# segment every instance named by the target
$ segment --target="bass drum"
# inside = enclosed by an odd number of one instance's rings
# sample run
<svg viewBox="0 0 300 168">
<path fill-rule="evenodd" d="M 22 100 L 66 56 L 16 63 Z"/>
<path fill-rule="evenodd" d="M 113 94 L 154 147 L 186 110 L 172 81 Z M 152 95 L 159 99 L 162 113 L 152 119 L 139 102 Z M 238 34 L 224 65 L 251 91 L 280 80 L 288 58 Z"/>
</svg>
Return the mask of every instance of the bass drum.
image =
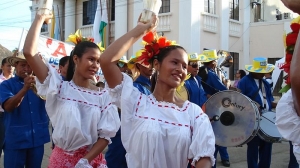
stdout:
<svg viewBox="0 0 300 168">
<path fill-rule="evenodd" d="M 243 145 L 247 143 L 255 137 L 259 129 L 260 114 L 258 109 L 254 102 L 250 99 L 244 95 L 236 91 L 226 90 L 217 93 L 211 96 L 207 101 L 204 106 L 205 112 L 213 122 L 212 123 L 212 127 L 214 131 L 215 136 L 217 145 L 227 147 L 234 147 Z"/>
<path fill-rule="evenodd" d="M 188 100 L 189 100 L 189 95 L 188 91 L 185 86 L 183 86 L 178 89 L 176 89 L 175 95 L 179 97 L 180 98 L 185 101 Z"/>
<path fill-rule="evenodd" d="M 267 142 L 274 143 L 279 143 L 281 142 L 283 138 L 279 132 L 276 125 L 275 126 L 276 117 L 276 113 L 271 111 L 264 111 L 262 114 L 260 124 L 260 128 L 258 132 L 258 136 L 262 139 Z"/>
</svg>

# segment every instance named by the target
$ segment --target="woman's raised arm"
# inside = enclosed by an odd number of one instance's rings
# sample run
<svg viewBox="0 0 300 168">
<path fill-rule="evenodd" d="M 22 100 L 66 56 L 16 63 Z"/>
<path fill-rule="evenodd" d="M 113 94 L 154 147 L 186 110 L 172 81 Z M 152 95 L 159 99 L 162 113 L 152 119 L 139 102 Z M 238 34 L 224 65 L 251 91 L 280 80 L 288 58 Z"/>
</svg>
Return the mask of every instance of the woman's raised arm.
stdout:
<svg viewBox="0 0 300 168">
<path fill-rule="evenodd" d="M 295 108 L 298 114 L 299 117 L 300 115 L 300 86 L 299 88 L 300 82 L 300 74 L 299 76 L 300 68 L 300 33 L 299 34 L 297 39 L 297 43 L 296 43 L 294 52 L 292 62 L 291 60 L 290 74 L 292 90 L 294 102 Z"/>
<path fill-rule="evenodd" d="M 116 64 L 118 61 L 131 46 L 143 35 L 149 31 L 156 27 L 157 23 L 158 20 L 156 16 L 153 16 L 151 22 L 146 24 L 140 23 L 133 29 L 118 39 L 110 45 L 100 57 L 100 61 L 101 69 L 103 72 L 105 79 L 111 89 L 118 85 L 122 82 L 122 75 L 119 69 Z"/>
<path fill-rule="evenodd" d="M 39 80 L 40 82 L 44 82 L 44 81 L 46 78 L 48 73 L 48 69 L 44 62 L 42 60 L 37 52 L 37 48 L 39 36 L 40 34 L 41 28 L 43 24 L 46 19 L 52 18 L 52 15 L 39 15 L 37 14 L 32 24 L 26 37 L 25 43 L 23 49 L 23 53 L 28 63 L 36 76 Z"/>
</svg>

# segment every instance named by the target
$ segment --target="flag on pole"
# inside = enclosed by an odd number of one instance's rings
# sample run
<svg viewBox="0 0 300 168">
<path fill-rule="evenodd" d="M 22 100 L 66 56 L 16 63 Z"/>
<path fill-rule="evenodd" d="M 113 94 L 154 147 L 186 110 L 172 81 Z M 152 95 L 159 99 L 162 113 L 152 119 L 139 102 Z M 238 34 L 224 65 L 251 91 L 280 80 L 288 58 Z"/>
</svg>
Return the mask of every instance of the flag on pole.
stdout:
<svg viewBox="0 0 300 168">
<path fill-rule="evenodd" d="M 54 35 L 55 23 L 56 25 L 55 20 L 55 16 L 54 7 L 52 11 L 53 11 L 53 18 L 51 20 L 51 24 L 50 37 L 53 38 L 54 38 Z"/>
<path fill-rule="evenodd" d="M 100 31 L 99 33 L 100 28 L 101 18 L 101 0 L 97 0 L 97 7 L 94 20 L 93 29 L 93 34 L 94 42 L 98 44 L 99 43 L 102 41 L 101 38 Z"/>
<path fill-rule="evenodd" d="M 60 29 L 59 18 L 58 7 L 57 5 L 57 10 L 55 11 L 57 11 L 55 15 L 53 16 L 55 16 L 54 19 L 55 24 L 54 29 L 54 37 L 53 38 L 57 40 L 61 40 Z"/>
<path fill-rule="evenodd" d="M 106 46 L 106 30 L 108 21 L 107 10 L 106 0 L 104 0 L 104 3 L 102 5 L 102 10 L 101 8 L 102 14 L 100 25 L 99 32 L 101 36 L 102 46 L 102 47 L 106 48 L 107 44 Z"/>
</svg>

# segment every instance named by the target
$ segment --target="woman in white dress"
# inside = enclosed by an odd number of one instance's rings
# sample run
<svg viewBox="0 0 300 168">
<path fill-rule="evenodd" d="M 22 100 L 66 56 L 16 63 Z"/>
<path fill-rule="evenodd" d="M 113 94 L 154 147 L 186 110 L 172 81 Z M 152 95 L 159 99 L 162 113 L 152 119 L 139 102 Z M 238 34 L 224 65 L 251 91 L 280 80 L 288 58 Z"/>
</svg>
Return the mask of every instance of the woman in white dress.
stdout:
<svg viewBox="0 0 300 168">
<path fill-rule="evenodd" d="M 69 65 L 67 73 L 67 81 L 63 81 L 61 77 L 51 65 L 44 63 L 37 52 L 38 39 L 40 31 L 45 19 L 51 18 L 51 16 L 40 15 L 36 15 L 25 41 L 24 48 L 24 54 L 29 64 L 37 77 L 37 86 L 38 94 L 46 96 L 46 109 L 54 129 L 52 138 L 56 146 L 52 152 L 49 165 L 50 168 L 75 167 L 79 168 L 96 167 L 106 167 L 104 158 L 101 153 L 110 141 L 110 137 L 114 137 L 120 126 L 120 122 L 116 106 L 112 105 L 111 98 L 107 90 L 100 91 L 98 87 L 90 83 L 89 79 L 93 79 L 100 66 L 99 60 L 100 56 L 100 48 L 94 43 L 85 41 L 76 45 L 69 59 Z"/>
<path fill-rule="evenodd" d="M 187 71 L 188 57 L 186 51 L 180 46 L 171 45 L 157 49 L 157 43 L 147 47 L 154 53 L 146 53 L 145 62 L 151 63 L 156 70 L 155 80 L 152 84 L 156 83 L 153 94 L 148 96 L 143 94 L 133 86 L 133 81 L 128 75 L 121 73 L 116 63 L 124 54 L 141 36 L 150 31 L 156 26 L 156 17 L 153 17 L 151 23 L 144 24 L 140 23 L 133 29 L 111 44 L 100 57 L 101 68 L 109 87 L 111 88 L 110 92 L 116 104 L 122 109 L 121 115 L 121 119 L 122 142 L 127 152 L 126 157 L 129 168 L 182 168 L 187 167 L 188 159 L 193 159 L 192 164 L 199 168 L 210 168 L 214 164 L 215 138 L 209 119 L 199 106 L 188 101 L 183 101 L 175 95 L 175 89 L 186 79 Z M 146 60 L 149 55 L 150 60 Z M 148 37 L 143 36 L 144 40 Z M 159 44 L 167 44 L 163 42 Z"/>
</svg>

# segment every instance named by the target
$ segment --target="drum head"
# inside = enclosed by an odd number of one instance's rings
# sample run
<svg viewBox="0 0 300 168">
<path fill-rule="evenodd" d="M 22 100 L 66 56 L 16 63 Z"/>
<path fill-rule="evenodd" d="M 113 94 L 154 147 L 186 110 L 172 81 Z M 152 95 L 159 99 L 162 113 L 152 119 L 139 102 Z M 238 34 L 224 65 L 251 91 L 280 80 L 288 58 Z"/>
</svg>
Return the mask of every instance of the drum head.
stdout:
<svg viewBox="0 0 300 168">
<path fill-rule="evenodd" d="M 180 87 L 180 88 L 176 90 L 175 94 L 180 98 L 185 101 L 185 100 L 189 100 L 189 95 L 187 90 L 185 86 L 184 86 Z"/>
<path fill-rule="evenodd" d="M 262 115 L 260 123 L 260 128 L 263 132 L 264 134 L 265 132 L 265 136 L 271 137 L 280 138 L 282 137 L 278 130 L 276 124 L 275 126 L 276 116 L 275 112 L 264 112 Z"/>
<path fill-rule="evenodd" d="M 227 91 L 218 92 L 209 98 L 205 104 L 206 111 L 205 111 L 209 118 L 219 117 L 219 121 L 213 121 L 212 124 L 216 140 L 216 144 L 220 146 L 228 147 L 232 147 L 241 145 L 245 143 L 253 138 L 253 134 L 256 134 L 258 130 L 258 126 L 259 122 L 257 117 L 259 117 L 258 110 L 254 104 L 249 98 L 238 92 L 234 91 L 227 90 Z"/>
</svg>

